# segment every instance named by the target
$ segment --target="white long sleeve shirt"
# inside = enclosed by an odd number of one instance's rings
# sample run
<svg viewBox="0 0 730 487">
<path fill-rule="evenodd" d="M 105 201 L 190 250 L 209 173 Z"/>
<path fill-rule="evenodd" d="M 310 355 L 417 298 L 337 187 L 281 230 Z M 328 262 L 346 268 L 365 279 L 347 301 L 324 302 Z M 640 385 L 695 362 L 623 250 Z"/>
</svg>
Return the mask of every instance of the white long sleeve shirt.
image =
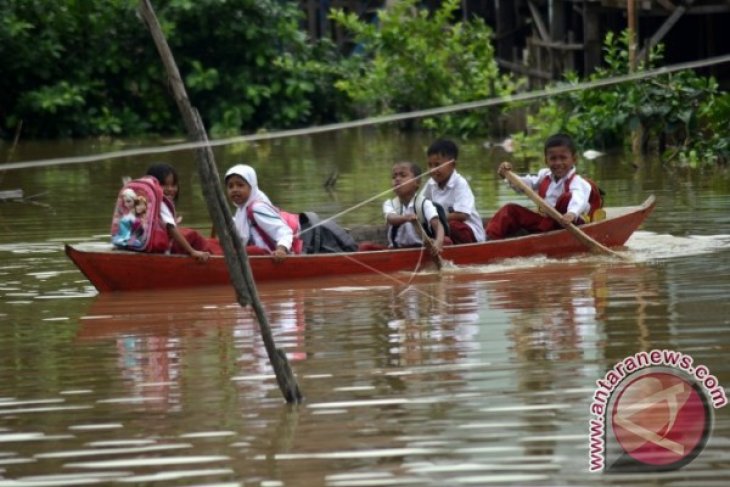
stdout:
<svg viewBox="0 0 730 487">
<path fill-rule="evenodd" d="M 244 245 L 254 245 L 258 247 L 272 250 L 276 250 L 270 244 L 262 235 L 262 232 L 269 237 L 275 246 L 284 246 L 289 253 L 292 249 L 293 233 L 291 229 L 284 221 L 274 207 L 265 201 L 255 201 L 251 203 L 252 213 L 252 217 L 255 222 L 255 226 L 249 220 L 246 207 L 238 207 L 234 216 L 234 221 L 239 234 L 243 241 Z"/>
<path fill-rule="evenodd" d="M 547 203 L 554 207 L 560 197 L 565 191 L 565 181 L 575 174 L 570 183 L 569 190 L 572 195 L 566 211 L 579 216 L 590 212 L 589 198 L 591 191 L 591 185 L 579 175 L 574 173 L 577 171 L 573 168 L 566 176 L 555 181 L 549 168 L 544 168 L 539 171 L 537 175 L 530 175 L 520 176 L 520 179 L 537 192 L 544 178 L 550 178 L 550 183 L 544 198 Z"/>
</svg>

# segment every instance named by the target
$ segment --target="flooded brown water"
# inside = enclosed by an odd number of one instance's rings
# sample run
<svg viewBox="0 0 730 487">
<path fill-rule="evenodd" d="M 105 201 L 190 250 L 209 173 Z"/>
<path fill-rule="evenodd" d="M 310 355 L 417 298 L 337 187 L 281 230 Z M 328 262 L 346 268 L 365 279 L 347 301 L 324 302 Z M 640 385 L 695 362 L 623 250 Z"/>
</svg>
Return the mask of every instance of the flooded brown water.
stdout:
<svg viewBox="0 0 730 487">
<path fill-rule="evenodd" d="M 382 485 L 578 485 L 725 486 L 730 475 L 730 407 L 714 410 L 714 429 L 702 454 L 683 469 L 674 472 L 607 475 L 588 472 L 588 425 L 595 382 L 620 360 L 639 351 L 670 348 L 690 355 L 730 388 L 730 303 L 730 177 L 725 170 L 670 170 L 652 161 L 637 169 L 622 155 L 580 164 L 607 192 L 609 205 L 636 204 L 655 193 L 658 209 L 628 244 L 628 262 L 586 255 L 556 261 L 539 257 L 431 274 L 334 278 L 259 287 L 279 347 L 285 349 L 307 400 L 299 406 L 284 405 L 272 373 L 251 310 L 238 308 L 229 288 L 206 288 L 187 291 L 99 295 L 63 254 L 62 242 L 104 240 L 122 175 L 140 175 L 152 160 L 172 161 L 183 175 L 180 208 L 188 225 L 207 229 L 207 217 L 190 155 L 175 155 L 0 172 L 0 190 L 22 188 L 26 195 L 40 194 L 30 203 L 0 203 L 0 486 L 117 485 L 377 486 Z M 427 138 L 360 131 L 217 150 L 220 168 L 245 160 L 259 169 L 261 186 L 277 204 L 292 211 L 313 210 L 327 216 L 344 210 L 388 188 L 391 162 L 404 159 L 422 160 Z M 459 170 L 469 176 L 484 217 L 515 197 L 493 176 L 502 153 L 488 152 L 476 141 L 463 144 Z M 25 160 L 118 150 L 121 142 L 21 143 L 13 159 Z M 342 224 L 380 222 L 380 199 L 340 218 Z M 339 175 L 335 193 L 327 193 L 321 183 L 337 168 Z"/>
</svg>

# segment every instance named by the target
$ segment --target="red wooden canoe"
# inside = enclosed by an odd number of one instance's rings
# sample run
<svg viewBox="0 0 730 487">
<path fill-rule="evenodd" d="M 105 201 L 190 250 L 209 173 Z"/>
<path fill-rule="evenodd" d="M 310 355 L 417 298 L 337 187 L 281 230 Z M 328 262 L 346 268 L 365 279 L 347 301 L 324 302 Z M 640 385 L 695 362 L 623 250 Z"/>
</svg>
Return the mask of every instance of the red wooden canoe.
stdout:
<svg viewBox="0 0 730 487">
<path fill-rule="evenodd" d="M 151 254 L 114 250 L 110 244 L 94 244 L 65 245 L 66 253 L 99 292 L 181 288 L 229 284 L 229 279 L 224 257 L 212 256 L 207 263 L 199 263 L 184 255 Z M 365 252 L 289 256 L 283 262 L 277 263 L 267 256 L 251 256 L 249 260 L 256 282 L 371 273 L 377 272 L 387 274 L 399 271 L 410 271 L 433 265 L 430 258 L 417 248 Z M 479 265 L 503 259 L 539 255 L 559 257 L 586 251 L 586 247 L 567 231 L 561 230 L 496 241 L 446 247 L 443 252 L 443 259 L 458 265 Z M 655 208 L 655 199 L 651 195 L 641 206 L 608 208 L 606 220 L 580 226 L 583 231 L 607 247 L 622 246 Z"/>
</svg>

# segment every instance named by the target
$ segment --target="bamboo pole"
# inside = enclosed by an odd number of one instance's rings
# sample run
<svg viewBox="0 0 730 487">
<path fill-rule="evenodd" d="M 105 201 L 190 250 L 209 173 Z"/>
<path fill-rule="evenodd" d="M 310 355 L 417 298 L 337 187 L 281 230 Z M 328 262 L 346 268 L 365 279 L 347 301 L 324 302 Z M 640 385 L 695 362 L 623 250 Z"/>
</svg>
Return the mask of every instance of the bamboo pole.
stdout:
<svg viewBox="0 0 730 487">
<path fill-rule="evenodd" d="M 303 397 L 284 352 L 276 348 L 266 315 L 257 293 L 245 248 L 237 234 L 228 205 L 220 185 L 220 179 L 210 145 L 204 145 L 196 150 L 196 159 L 204 195 L 213 224 L 223 248 L 227 265 L 239 304 L 244 307 L 250 303 L 255 312 L 268 356 L 274 370 L 280 390 L 288 403 L 300 403 Z M 166 71 L 174 97 L 191 141 L 208 142 L 206 131 L 198 112 L 190 103 L 181 77 L 173 56 L 152 6 L 149 0 L 140 0 L 139 11 L 151 34 Z"/>
<path fill-rule="evenodd" d="M 416 220 L 411 222 L 414 227 L 421 238 L 425 247 L 429 253 L 431 258 L 435 265 L 438 271 L 440 271 L 443 269 L 444 265 L 442 257 L 437 253 L 435 249 L 435 245 L 434 241 L 430 238 L 424 229 L 421 225 L 420 220 Z"/>
</svg>

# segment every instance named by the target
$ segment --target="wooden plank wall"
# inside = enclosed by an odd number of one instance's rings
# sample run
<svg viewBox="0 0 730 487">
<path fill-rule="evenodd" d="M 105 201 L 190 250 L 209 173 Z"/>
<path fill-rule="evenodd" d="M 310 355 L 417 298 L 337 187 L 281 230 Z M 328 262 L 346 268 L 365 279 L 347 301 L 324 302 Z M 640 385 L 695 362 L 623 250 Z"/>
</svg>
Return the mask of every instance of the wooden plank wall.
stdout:
<svg viewBox="0 0 730 487">
<path fill-rule="evenodd" d="M 348 12 L 354 12 L 363 17 L 372 16 L 377 9 L 383 7 L 387 2 L 383 1 L 365 0 L 300 0 L 300 5 L 305 14 L 305 24 L 307 32 L 312 39 L 328 38 L 340 45 L 346 44 L 348 40 L 344 32 L 328 19 L 328 14 L 331 9 L 342 9 Z"/>
<path fill-rule="evenodd" d="M 639 33 L 639 53 L 644 54 L 650 46 L 662 41 L 668 44 L 666 62 L 671 63 L 724 54 L 730 50 L 730 37 L 722 35 L 722 26 L 730 21 L 730 0 L 499 0 L 462 0 L 458 16 L 464 20 L 477 15 L 493 28 L 498 63 L 505 69 L 527 77 L 531 87 L 536 88 L 560 77 L 568 69 L 584 75 L 592 72 L 601 64 L 603 39 L 608 31 L 619 32 L 627 27 L 627 1 L 634 1 Z M 376 10 L 399 0 L 299 0 L 306 17 L 306 29 L 313 39 L 328 37 L 346 50 L 349 41 L 344 32 L 327 19 L 330 8 L 341 8 L 367 19 L 374 19 Z M 729 67 L 719 67 L 711 74 L 730 81 Z M 422 4 L 431 9 L 437 8 L 441 2 L 434 0 L 424 0 Z"/>
</svg>

